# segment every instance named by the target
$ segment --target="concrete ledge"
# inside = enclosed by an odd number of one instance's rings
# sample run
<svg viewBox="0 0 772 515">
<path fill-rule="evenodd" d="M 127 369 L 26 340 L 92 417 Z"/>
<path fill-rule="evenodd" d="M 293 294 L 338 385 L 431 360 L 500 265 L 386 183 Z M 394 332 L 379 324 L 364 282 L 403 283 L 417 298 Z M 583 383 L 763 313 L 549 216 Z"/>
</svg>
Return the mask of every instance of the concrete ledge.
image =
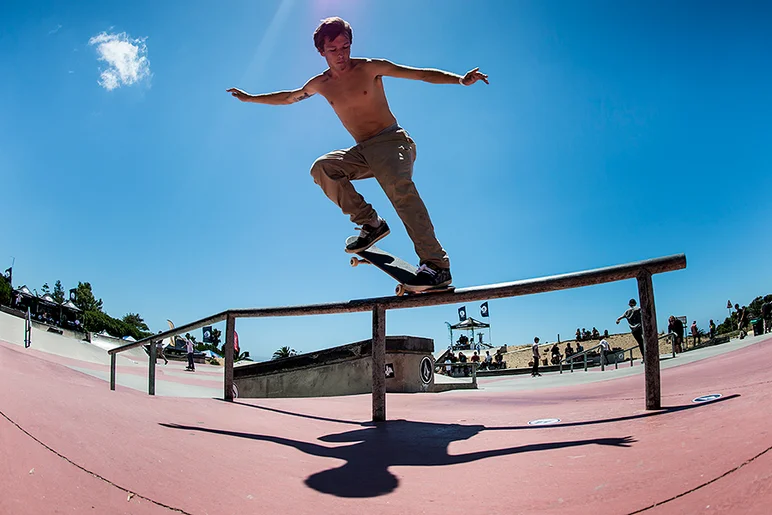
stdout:
<svg viewBox="0 0 772 515">
<path fill-rule="evenodd" d="M 370 339 L 355 343 L 274 361 L 234 366 L 234 382 L 238 388 L 240 397 L 254 398 L 273 397 L 317 397 L 362 394 L 372 392 L 372 344 Z M 393 376 L 386 378 L 386 391 L 396 393 L 431 392 L 434 381 L 433 340 L 410 336 L 392 336 L 386 338 L 386 364 Z M 423 374 L 428 369 L 428 378 Z M 425 358 L 429 360 L 428 365 L 424 362 Z"/>
</svg>

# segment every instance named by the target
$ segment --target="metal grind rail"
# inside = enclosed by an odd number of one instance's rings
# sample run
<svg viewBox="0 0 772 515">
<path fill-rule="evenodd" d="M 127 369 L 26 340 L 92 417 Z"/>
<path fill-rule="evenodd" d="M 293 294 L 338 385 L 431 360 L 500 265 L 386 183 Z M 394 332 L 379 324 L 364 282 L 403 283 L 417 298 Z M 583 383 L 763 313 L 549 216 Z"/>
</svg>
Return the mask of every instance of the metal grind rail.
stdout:
<svg viewBox="0 0 772 515">
<path fill-rule="evenodd" d="M 647 260 L 571 273 L 489 285 L 461 288 L 447 292 L 397 297 L 391 296 L 332 303 L 268 308 L 233 309 L 109 350 L 111 356 L 110 389 L 115 390 L 116 354 L 130 349 L 150 344 L 149 384 L 148 393 L 153 395 L 155 391 L 155 342 L 170 337 L 226 320 L 225 366 L 223 399 L 233 401 L 233 360 L 235 325 L 238 318 L 320 315 L 372 311 L 372 421 L 386 421 L 385 357 L 386 311 L 390 309 L 402 309 L 513 297 L 582 287 L 631 279 L 637 279 L 645 348 L 647 355 L 658 355 L 658 339 L 652 275 L 686 268 L 686 258 L 684 253 Z M 660 372 L 659 360 L 645 360 L 645 406 L 647 410 L 659 409 L 661 405 Z"/>
</svg>

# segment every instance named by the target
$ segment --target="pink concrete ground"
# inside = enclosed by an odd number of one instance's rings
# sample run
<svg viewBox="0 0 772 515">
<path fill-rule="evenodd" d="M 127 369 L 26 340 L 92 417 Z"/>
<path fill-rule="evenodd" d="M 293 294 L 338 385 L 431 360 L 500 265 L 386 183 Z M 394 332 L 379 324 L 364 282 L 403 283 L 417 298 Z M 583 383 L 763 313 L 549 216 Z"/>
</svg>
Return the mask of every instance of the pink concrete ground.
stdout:
<svg viewBox="0 0 772 515">
<path fill-rule="evenodd" d="M 185 513 L 196 514 L 271 513 L 315 514 L 322 513 L 593 513 L 771 513 L 772 501 L 772 438 L 768 405 L 772 400 L 772 340 L 766 340 L 738 350 L 662 371 L 663 410 L 655 413 L 644 411 L 642 374 L 600 382 L 544 388 L 535 379 L 530 390 L 457 391 L 440 394 L 389 394 L 387 400 L 388 423 L 370 424 L 370 395 L 331 398 L 238 400 L 234 405 L 215 399 L 153 397 L 121 386 L 113 393 L 104 381 L 13 345 L 0 344 L 0 513 Z M 694 396 L 721 392 L 721 400 L 700 404 L 691 403 Z M 549 426 L 528 426 L 530 419 L 559 418 L 562 422 Z"/>
</svg>

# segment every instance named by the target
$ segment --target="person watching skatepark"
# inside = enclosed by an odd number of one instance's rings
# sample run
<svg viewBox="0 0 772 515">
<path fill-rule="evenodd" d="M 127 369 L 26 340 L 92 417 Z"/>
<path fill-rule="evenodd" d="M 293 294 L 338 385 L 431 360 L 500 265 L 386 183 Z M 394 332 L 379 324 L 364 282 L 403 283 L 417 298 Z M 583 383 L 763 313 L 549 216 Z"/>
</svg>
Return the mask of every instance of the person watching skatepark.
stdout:
<svg viewBox="0 0 772 515">
<path fill-rule="evenodd" d="M 645 356 L 643 340 L 642 321 L 640 307 L 637 307 L 637 301 L 634 299 L 630 299 L 628 304 L 629 308 L 625 313 L 616 319 L 616 324 L 619 324 L 622 319 L 627 319 L 631 332 L 635 340 L 637 341 L 642 358 L 642 361 L 645 361 Z"/>
<path fill-rule="evenodd" d="M 272 105 L 290 105 L 318 94 L 327 100 L 345 128 L 356 141 L 356 145 L 347 149 L 333 151 L 317 159 L 311 168 L 311 176 L 324 192 L 360 229 L 359 236 L 344 249 L 350 253 L 362 252 L 390 233 L 389 226 L 354 188 L 351 181 L 375 177 L 391 202 L 404 225 L 420 261 L 416 278 L 405 286 L 408 291 L 418 292 L 450 285 L 452 281 L 448 254 L 438 240 L 427 209 L 412 180 L 414 163 L 417 155 L 415 142 L 399 124 L 390 109 L 384 91 L 383 76 L 423 81 L 435 84 L 458 84 L 469 86 L 479 81 L 488 82 L 488 77 L 475 68 L 462 75 L 436 69 L 406 67 L 384 59 L 354 58 L 350 56 L 353 33 L 349 23 L 338 17 L 323 19 L 313 34 L 314 46 L 327 63 L 328 69 L 310 79 L 300 89 L 253 95 L 234 87 L 226 90 L 239 101 Z"/>
</svg>

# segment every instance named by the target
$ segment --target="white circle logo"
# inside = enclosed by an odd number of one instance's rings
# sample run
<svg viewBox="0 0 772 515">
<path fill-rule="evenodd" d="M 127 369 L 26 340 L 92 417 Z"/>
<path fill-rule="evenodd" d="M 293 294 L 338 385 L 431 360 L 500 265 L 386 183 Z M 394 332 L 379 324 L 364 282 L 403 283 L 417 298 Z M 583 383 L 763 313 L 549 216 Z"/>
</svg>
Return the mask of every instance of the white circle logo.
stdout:
<svg viewBox="0 0 772 515">
<path fill-rule="evenodd" d="M 426 356 L 420 361 L 420 373 L 421 379 L 424 384 L 428 384 L 432 379 L 433 372 L 432 361 L 430 357 Z"/>
</svg>

